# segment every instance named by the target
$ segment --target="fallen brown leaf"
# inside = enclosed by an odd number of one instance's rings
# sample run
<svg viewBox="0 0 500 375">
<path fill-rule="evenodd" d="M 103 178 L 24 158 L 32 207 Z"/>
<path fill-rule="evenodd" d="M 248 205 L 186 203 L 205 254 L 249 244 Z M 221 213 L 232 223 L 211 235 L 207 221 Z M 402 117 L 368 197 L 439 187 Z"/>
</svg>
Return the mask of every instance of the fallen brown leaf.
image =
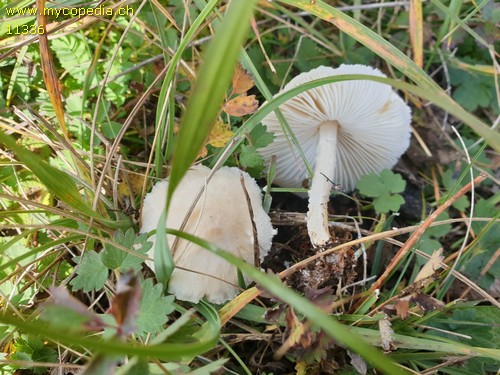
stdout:
<svg viewBox="0 0 500 375">
<path fill-rule="evenodd" d="M 442 249 L 437 249 L 439 250 L 434 251 L 432 255 L 416 276 L 414 283 L 421 280 L 425 279 L 431 276 L 435 273 L 435 271 L 441 267 L 440 265 L 442 261 L 444 258 L 444 256 L 442 256 Z"/>
<path fill-rule="evenodd" d="M 230 100 L 224 105 L 223 110 L 228 114 L 232 116 L 240 117 L 249 114 L 253 113 L 257 110 L 258 106 L 258 102 L 254 95 L 247 96 L 246 94 L 242 94 Z"/>
<path fill-rule="evenodd" d="M 254 81 L 252 78 L 240 64 L 238 64 L 232 80 L 233 94 L 241 94 L 246 92 L 250 89 L 255 85 Z"/>
<path fill-rule="evenodd" d="M 400 318 L 404 320 L 408 316 L 409 304 L 409 300 L 405 299 L 399 299 L 395 304 L 394 306 L 396 310 L 397 314 Z"/>
</svg>

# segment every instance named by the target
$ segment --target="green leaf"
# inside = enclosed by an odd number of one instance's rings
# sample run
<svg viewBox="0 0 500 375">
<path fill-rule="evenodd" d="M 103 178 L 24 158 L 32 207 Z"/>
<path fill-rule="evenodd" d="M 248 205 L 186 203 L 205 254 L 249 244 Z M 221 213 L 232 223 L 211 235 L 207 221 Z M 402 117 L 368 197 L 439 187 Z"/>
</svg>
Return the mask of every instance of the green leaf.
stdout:
<svg viewBox="0 0 500 375">
<path fill-rule="evenodd" d="M 45 346 L 43 341 L 36 337 L 29 334 L 26 338 L 18 338 L 14 346 L 16 351 L 12 354 L 12 359 L 39 362 L 57 362 L 57 353 L 55 349 Z M 31 370 L 36 374 L 46 374 L 46 369 L 44 368 L 36 367 Z"/>
<path fill-rule="evenodd" d="M 252 141 L 252 146 L 256 149 L 263 148 L 267 146 L 273 142 L 275 136 L 273 133 L 267 132 L 267 127 L 261 124 L 256 125 L 250 133 L 250 137 Z"/>
<path fill-rule="evenodd" d="M 241 166 L 248 168 L 259 168 L 264 166 L 264 162 L 262 157 L 256 151 L 255 147 L 246 145 L 242 145 L 240 149 L 241 149 L 239 159 Z"/>
<path fill-rule="evenodd" d="M 443 330 L 440 334 L 437 330 L 434 334 L 458 341 L 464 342 L 468 345 L 489 348 L 500 348 L 500 315 L 497 307 L 489 306 L 472 306 L 474 307 L 458 308 L 454 309 L 453 313 L 448 317 L 449 313 L 438 315 L 435 320 L 439 322 L 438 325 L 431 320 L 429 325 L 436 327 L 443 328 L 445 331 L 456 332 L 466 336 L 457 336 L 450 334 L 446 334 Z"/>
<path fill-rule="evenodd" d="M 357 190 L 363 195 L 374 198 L 374 207 L 377 213 L 386 213 L 390 211 L 397 212 L 402 204 L 405 202 L 403 197 L 397 193 L 403 192 L 406 186 L 406 181 L 398 174 L 392 172 L 392 171 L 385 169 L 378 175 L 374 173 L 363 176 L 356 184 Z"/>
<path fill-rule="evenodd" d="M 386 188 L 384 184 L 381 180 L 379 176 L 373 173 L 372 174 L 366 175 L 360 178 L 360 180 L 356 183 L 356 187 L 362 195 L 370 197 L 377 197 L 381 196 L 385 191 L 386 193 Z"/>
<path fill-rule="evenodd" d="M 457 173 L 454 168 L 449 167 L 442 175 L 442 180 L 443 186 L 447 189 L 448 193 L 454 188 L 461 173 Z M 455 203 L 454 201 L 453 207 L 461 211 L 463 211 L 471 205 L 467 196 L 461 196 Z"/>
<path fill-rule="evenodd" d="M 108 138 L 111 139 L 115 139 L 119 133 L 123 126 L 123 124 L 115 121 L 104 121 L 101 126 L 103 135 Z"/>
<path fill-rule="evenodd" d="M 114 269 L 119 269 L 125 272 L 130 270 L 139 271 L 144 260 L 144 258 L 139 257 L 125 251 L 124 250 L 109 243 L 104 243 L 104 250 L 101 254 L 101 261 L 107 268 Z M 114 239 L 115 243 L 130 250 L 138 254 L 146 255 L 148 250 L 152 247 L 152 243 L 147 241 L 147 233 L 136 237 L 133 228 L 129 228 L 125 233 L 120 229 L 115 232 Z"/>
<path fill-rule="evenodd" d="M 161 331 L 163 326 L 168 320 L 168 315 L 174 311 L 174 296 L 165 296 L 163 293 L 163 286 L 160 284 L 153 285 L 152 279 L 146 279 L 142 285 L 142 293 L 139 314 L 137 321 L 138 333 L 153 333 Z"/>
<path fill-rule="evenodd" d="M 300 71 L 308 71 L 319 66 L 328 64 L 327 59 L 323 58 L 319 59 L 318 57 L 326 55 L 325 51 L 315 42 L 309 38 L 303 38 L 294 65 L 298 67 Z"/>
<path fill-rule="evenodd" d="M 71 33 L 73 34 L 64 35 L 51 41 L 52 49 L 55 53 L 64 69 L 74 78 L 80 83 L 84 82 L 85 75 L 92 61 L 92 55 L 87 47 L 86 42 L 80 35 L 79 33 Z M 95 78 L 92 84 L 97 84 L 97 80 Z"/>
<path fill-rule="evenodd" d="M 442 245 L 439 240 L 443 236 L 449 233 L 452 228 L 452 224 L 445 224 L 443 225 L 431 226 L 423 233 L 418 242 L 418 248 L 422 251 L 430 255 L 436 250 L 443 246 Z M 437 217 L 436 221 L 443 221 L 449 219 L 449 214 L 446 212 L 444 212 Z M 427 259 L 420 257 L 416 257 L 416 262 L 418 266 L 420 266 L 426 263 Z"/>
<path fill-rule="evenodd" d="M 405 201 L 403 197 L 400 194 L 392 195 L 388 193 L 385 193 L 378 197 L 373 200 L 375 211 L 379 213 L 387 213 L 390 211 L 395 212 L 399 211 L 399 208 L 403 205 Z"/>
<path fill-rule="evenodd" d="M 93 290 L 100 290 L 104 285 L 108 276 L 108 269 L 104 266 L 98 253 L 94 251 L 87 251 L 80 257 L 75 257 L 74 261 L 78 262 L 78 267 L 76 271 L 77 275 L 70 283 L 75 291 L 81 289 L 85 292 L 89 292 Z"/>
</svg>

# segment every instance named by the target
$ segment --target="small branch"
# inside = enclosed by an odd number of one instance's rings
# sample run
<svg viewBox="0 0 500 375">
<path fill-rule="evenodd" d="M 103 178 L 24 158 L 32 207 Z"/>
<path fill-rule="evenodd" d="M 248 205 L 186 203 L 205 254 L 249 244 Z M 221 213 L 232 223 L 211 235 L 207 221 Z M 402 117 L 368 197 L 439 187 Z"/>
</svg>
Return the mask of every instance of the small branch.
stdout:
<svg viewBox="0 0 500 375">
<path fill-rule="evenodd" d="M 257 230 L 252 204 L 247 190 L 245 185 L 244 176 L 240 174 L 240 182 L 247 202 L 250 218 L 252 225 L 253 235 L 254 257 L 254 266 L 260 269 L 260 249 Z"/>
<path fill-rule="evenodd" d="M 452 197 L 446 201 L 429 216 L 410 237 L 404 245 L 400 249 L 394 257 L 385 271 L 373 285 L 371 286 L 370 291 L 374 291 L 380 288 L 390 274 L 411 249 L 429 227 L 437 218 L 441 214 L 460 198 L 470 190 L 472 186 L 480 183 L 487 177 L 483 174 L 482 174 L 466 185 Z"/>
</svg>

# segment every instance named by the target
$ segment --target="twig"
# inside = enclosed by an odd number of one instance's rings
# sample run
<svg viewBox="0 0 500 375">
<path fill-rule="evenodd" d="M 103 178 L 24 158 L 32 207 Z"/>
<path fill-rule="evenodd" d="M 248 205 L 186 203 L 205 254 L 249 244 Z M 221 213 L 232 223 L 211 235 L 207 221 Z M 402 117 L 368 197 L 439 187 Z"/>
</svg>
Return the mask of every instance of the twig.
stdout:
<svg viewBox="0 0 500 375">
<path fill-rule="evenodd" d="M 380 288 L 390 274 L 411 249 L 429 227 L 437 218 L 442 213 L 472 188 L 472 186 L 480 183 L 487 177 L 483 174 L 482 174 L 466 185 L 453 196 L 446 201 L 423 222 L 400 249 L 384 272 L 372 286 L 370 289 L 372 292 Z"/>
<path fill-rule="evenodd" d="M 472 223 L 471 219 L 473 218 L 474 211 L 475 205 L 474 203 L 475 187 L 472 182 L 471 186 L 471 193 L 470 214 L 469 219 L 466 224 L 466 232 L 463 239 L 462 244 L 459 250 L 456 258 L 451 268 L 453 270 L 457 266 L 463 252 L 465 248 L 470 234 Z M 451 126 L 452 130 L 454 131 L 458 138 L 463 148 L 468 162 L 471 181 L 473 182 L 473 176 L 472 163 L 466 146 L 462 138 L 459 133 L 454 126 Z M 443 281 L 442 285 L 453 275 L 449 272 Z"/>
<path fill-rule="evenodd" d="M 257 230 L 252 204 L 247 190 L 245 185 L 244 176 L 240 174 L 240 181 L 246 200 L 252 225 L 253 234 L 254 260 L 254 266 L 260 269 L 260 248 L 258 239 Z"/>
</svg>

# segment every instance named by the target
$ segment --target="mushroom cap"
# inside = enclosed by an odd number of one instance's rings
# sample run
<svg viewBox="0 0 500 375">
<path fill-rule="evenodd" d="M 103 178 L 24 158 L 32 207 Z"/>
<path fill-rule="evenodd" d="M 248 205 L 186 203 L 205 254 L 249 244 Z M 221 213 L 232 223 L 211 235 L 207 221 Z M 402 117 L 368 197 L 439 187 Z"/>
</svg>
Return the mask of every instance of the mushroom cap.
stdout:
<svg viewBox="0 0 500 375">
<path fill-rule="evenodd" d="M 274 233 L 269 217 L 262 208 L 260 190 L 254 179 L 244 172 L 236 168 L 224 167 L 215 172 L 185 225 L 184 231 L 204 239 L 241 258 L 250 264 L 254 264 L 254 242 L 253 227 L 247 201 L 240 180 L 241 175 L 250 199 L 257 232 L 261 261 L 269 251 Z M 179 238 L 173 257 L 176 267 L 173 272 L 169 284 L 169 291 L 179 299 L 197 303 L 201 298 L 206 297 L 210 302 L 219 304 L 235 297 L 239 292 L 238 287 L 237 268 L 222 258 L 186 240 Z M 166 228 L 180 229 L 180 228 L 195 198 L 212 170 L 204 166 L 198 164 L 188 171 L 174 192 L 167 217 Z M 144 200 L 141 232 L 148 232 L 156 229 L 161 213 L 165 206 L 169 179 L 156 184 Z M 174 244 L 175 236 L 166 235 L 170 248 Z M 152 235 L 149 239 L 154 242 L 156 236 Z M 153 269 L 152 263 L 147 264 Z M 153 255 L 153 249 L 149 255 Z"/>
<path fill-rule="evenodd" d="M 304 92 L 292 98 L 279 107 L 296 137 L 310 166 L 314 171 L 316 159 L 316 150 L 319 139 L 319 126 L 326 121 L 337 121 L 339 125 L 337 149 L 331 151 L 336 153 L 337 164 L 335 168 L 333 183 L 338 184 L 347 191 L 353 190 L 356 182 L 361 176 L 393 167 L 409 145 L 411 130 L 411 110 L 389 85 L 369 80 L 352 80 L 326 84 Z M 283 132 L 279 121 L 274 112 L 265 117 L 262 121 L 269 131 L 275 133 L 274 142 L 259 151 L 268 165 L 272 156 L 276 154 L 276 167 L 277 173 L 274 182 L 278 185 L 286 187 L 300 187 L 303 181 L 310 177 L 297 149 Z M 336 69 L 322 66 L 295 77 L 282 89 L 282 93 L 310 81 L 337 75 L 358 74 L 386 77 L 383 73 L 371 67 L 362 65 L 342 65 Z"/>
</svg>

